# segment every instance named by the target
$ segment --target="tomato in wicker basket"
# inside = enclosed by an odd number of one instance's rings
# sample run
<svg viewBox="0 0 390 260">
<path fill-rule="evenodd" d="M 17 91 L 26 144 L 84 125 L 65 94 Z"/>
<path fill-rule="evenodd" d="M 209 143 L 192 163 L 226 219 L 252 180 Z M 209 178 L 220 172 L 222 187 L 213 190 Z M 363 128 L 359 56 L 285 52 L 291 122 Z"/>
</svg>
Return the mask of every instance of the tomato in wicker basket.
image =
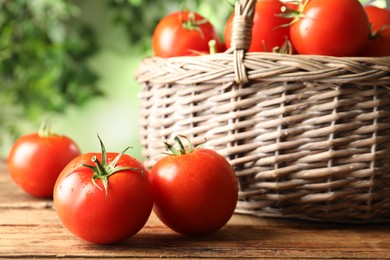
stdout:
<svg viewBox="0 0 390 260">
<path fill-rule="evenodd" d="M 289 27 L 284 25 L 286 25 L 292 20 L 282 17 L 283 3 L 278 0 L 260 0 L 262 1 L 257 1 L 253 20 L 252 35 L 252 39 L 248 52 L 265 51 L 270 52 L 276 50 L 280 50 L 285 43 L 289 40 Z M 224 31 L 224 39 L 227 50 L 231 47 L 232 27 L 234 15 L 233 12 L 226 23 Z"/>
<path fill-rule="evenodd" d="M 152 43 L 153 50 L 155 55 L 161 57 L 188 56 L 198 52 L 209 52 L 209 42 L 214 39 L 216 42 L 217 51 L 222 51 L 222 47 L 219 36 L 212 24 L 198 13 L 186 11 L 180 11 L 168 15 L 161 20 L 155 29 L 153 36 Z"/>
<path fill-rule="evenodd" d="M 296 19 L 290 26 L 290 38 L 295 49 L 301 54 L 310 54 L 336 56 L 356 56 L 362 50 L 369 38 L 370 32 L 369 22 L 365 11 L 362 5 L 356 0 L 312 0 L 305 5 L 301 13 L 297 14 Z"/>
<path fill-rule="evenodd" d="M 232 30 L 245 38 L 233 37 L 236 42 L 224 53 L 191 57 L 176 57 L 168 60 L 157 57 L 148 57 L 143 60 L 135 76 L 142 89 L 140 94 L 141 106 L 139 136 L 148 168 L 158 160 L 154 155 L 164 152 L 164 146 L 156 144 L 160 140 L 169 139 L 178 134 L 188 136 L 195 146 L 207 138 L 206 148 L 214 150 L 227 159 L 234 169 L 238 180 L 239 196 L 235 212 L 260 216 L 294 218 L 338 222 L 390 222 L 390 57 L 339 57 L 319 55 L 293 55 L 265 52 L 247 52 L 251 39 L 251 21 L 257 0 L 240 0 L 235 7 L 235 16 L 244 23 L 234 23 Z M 335 21 L 336 9 L 326 18 L 329 23 Z M 362 19 L 365 33 L 368 39 L 367 17 Z M 349 3 L 349 0 L 324 0 L 330 3 Z M 342 42 L 348 46 L 350 38 Z M 359 1 L 353 1 L 351 9 Z"/>
</svg>

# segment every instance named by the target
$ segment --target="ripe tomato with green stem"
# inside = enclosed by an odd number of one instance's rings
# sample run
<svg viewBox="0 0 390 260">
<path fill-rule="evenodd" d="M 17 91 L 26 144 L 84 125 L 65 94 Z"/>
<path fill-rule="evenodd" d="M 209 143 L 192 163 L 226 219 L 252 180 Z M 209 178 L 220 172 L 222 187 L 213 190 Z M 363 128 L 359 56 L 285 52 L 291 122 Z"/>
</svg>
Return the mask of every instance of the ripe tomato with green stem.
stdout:
<svg viewBox="0 0 390 260">
<path fill-rule="evenodd" d="M 296 51 L 301 54 L 327 55 L 330 56 L 357 56 L 369 39 L 370 29 L 368 18 L 366 13 L 361 3 L 357 0 L 311 0 L 304 4 L 296 13 L 295 18 L 290 26 L 290 38 L 293 46 Z"/>
<path fill-rule="evenodd" d="M 153 194 L 148 172 L 140 162 L 125 153 L 127 149 L 120 153 L 106 152 L 104 145 L 100 139 L 101 153 L 85 153 L 72 160 L 62 171 L 55 184 L 53 200 L 56 211 L 60 219 L 66 228 L 79 238 L 97 244 L 111 244 L 121 242 L 135 235 L 146 223 L 151 213 L 153 204 Z"/>
<path fill-rule="evenodd" d="M 54 185 L 58 176 L 62 170 L 70 161 L 81 153 L 78 146 L 73 140 L 66 136 L 53 133 L 45 122 L 43 122 L 38 132 L 24 135 L 17 139 L 11 148 L 7 160 L 7 165 L 8 171 L 13 181 L 21 187 L 24 191 L 33 196 L 43 198 L 52 198 Z"/>
<path fill-rule="evenodd" d="M 386 56 L 390 56 L 390 9 L 381 8 L 374 6 L 364 6 L 369 19 L 371 26 L 371 34 L 369 40 L 359 55 L 363 56 L 368 56 L 377 57 Z"/>
<path fill-rule="evenodd" d="M 256 3 L 252 29 L 252 38 L 250 46 L 248 50 L 250 52 L 267 52 L 278 51 L 289 41 L 289 27 L 284 25 L 289 23 L 291 19 L 287 19 L 281 16 L 282 10 L 285 6 L 283 3 L 278 0 L 258 0 Z M 227 20 L 224 31 L 224 39 L 227 50 L 231 47 L 232 29 L 232 25 L 234 17 L 234 12 Z"/>
<path fill-rule="evenodd" d="M 152 46 L 155 56 L 167 58 L 167 57 L 184 56 L 190 56 L 194 55 L 194 52 L 207 53 L 209 52 L 209 42 L 215 39 L 217 52 L 221 52 L 223 50 L 218 33 L 210 22 L 198 13 L 197 12 L 184 11 L 174 12 L 162 18 L 156 27 L 152 39 Z"/>
<path fill-rule="evenodd" d="M 190 142 L 187 148 L 184 147 L 179 137 L 173 138 L 178 145 L 178 149 L 172 145 L 165 143 L 171 153 L 157 162 L 151 169 L 151 181 L 155 197 L 154 211 L 160 220 L 173 230 L 181 234 L 193 236 L 207 235 L 220 229 L 228 222 L 234 212 L 238 197 L 238 186 L 236 176 L 232 167 L 226 159 L 213 150 L 202 148 L 193 148 Z"/>
</svg>

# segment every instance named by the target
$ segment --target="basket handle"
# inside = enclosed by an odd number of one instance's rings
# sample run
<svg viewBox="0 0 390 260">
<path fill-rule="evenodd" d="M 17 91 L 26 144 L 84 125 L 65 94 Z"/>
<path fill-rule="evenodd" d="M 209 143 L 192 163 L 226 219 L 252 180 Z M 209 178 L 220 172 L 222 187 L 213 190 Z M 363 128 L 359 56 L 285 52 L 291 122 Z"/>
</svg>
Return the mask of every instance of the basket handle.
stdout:
<svg viewBox="0 0 390 260">
<path fill-rule="evenodd" d="M 233 53 L 233 60 L 235 75 L 235 81 L 239 84 L 246 84 L 249 80 L 244 64 L 245 52 L 249 49 L 251 41 L 252 35 L 252 30 L 254 11 L 255 10 L 256 0 L 241 0 L 236 2 L 235 7 L 235 13 L 232 24 L 232 30 L 231 47 L 225 53 Z"/>
</svg>

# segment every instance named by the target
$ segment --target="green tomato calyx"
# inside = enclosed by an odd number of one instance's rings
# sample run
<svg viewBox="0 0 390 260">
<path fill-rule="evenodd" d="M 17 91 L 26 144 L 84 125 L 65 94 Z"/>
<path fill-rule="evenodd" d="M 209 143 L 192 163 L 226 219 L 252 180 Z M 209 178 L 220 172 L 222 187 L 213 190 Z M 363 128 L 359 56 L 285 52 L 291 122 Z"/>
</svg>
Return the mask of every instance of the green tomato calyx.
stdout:
<svg viewBox="0 0 390 260">
<path fill-rule="evenodd" d="M 101 190 L 103 190 L 96 182 L 97 178 L 101 180 L 106 194 L 106 199 L 108 196 L 108 180 L 110 176 L 116 173 L 121 171 L 132 170 L 140 171 L 143 176 L 143 170 L 140 168 L 136 168 L 124 166 L 118 166 L 116 165 L 119 160 L 122 156 L 130 147 L 128 147 L 118 154 L 111 163 L 108 164 L 107 159 L 107 153 L 104 145 L 101 139 L 98 134 L 98 138 L 100 142 L 101 150 L 102 157 L 101 162 L 98 160 L 97 156 L 92 156 L 91 160 L 95 165 L 82 164 L 82 166 L 86 167 L 92 170 L 94 174 L 92 177 L 92 181 L 95 186 Z"/>
<path fill-rule="evenodd" d="M 200 146 L 204 144 L 204 143 L 194 147 L 189 139 L 190 138 L 188 138 L 184 136 L 176 136 L 175 135 L 174 140 L 179 148 L 175 148 L 174 145 L 167 143 L 169 142 L 164 142 L 166 149 L 170 151 L 172 153 L 166 153 L 169 155 L 179 156 L 183 155 L 188 154 L 199 148 Z M 189 146 L 185 147 L 180 139 L 180 137 L 181 137 L 187 140 Z"/>
<path fill-rule="evenodd" d="M 180 17 L 183 28 L 187 30 L 194 30 L 198 32 L 201 36 L 203 39 L 204 37 L 204 35 L 202 31 L 199 27 L 199 26 L 208 22 L 206 19 L 201 19 L 203 20 L 196 21 L 195 15 L 193 12 L 189 12 L 188 15 L 188 20 L 186 21 L 183 19 L 182 14 L 183 13 L 180 13 Z"/>
<path fill-rule="evenodd" d="M 282 6 L 281 11 L 282 13 L 278 15 L 280 16 L 287 19 L 292 19 L 291 22 L 278 26 L 281 27 L 287 27 L 295 23 L 302 18 L 303 18 L 307 17 L 303 13 L 304 10 L 309 1 L 307 0 L 293 0 L 287 2 L 291 4 L 297 5 L 297 10 L 291 9 L 286 6 Z"/>
</svg>

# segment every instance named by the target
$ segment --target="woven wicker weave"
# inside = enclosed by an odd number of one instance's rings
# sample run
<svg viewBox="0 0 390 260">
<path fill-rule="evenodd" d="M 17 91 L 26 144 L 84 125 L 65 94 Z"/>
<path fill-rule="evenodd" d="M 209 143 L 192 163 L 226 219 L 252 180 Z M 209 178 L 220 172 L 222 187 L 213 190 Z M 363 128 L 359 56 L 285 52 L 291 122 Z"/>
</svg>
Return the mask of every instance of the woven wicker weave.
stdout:
<svg viewBox="0 0 390 260">
<path fill-rule="evenodd" d="M 140 136 L 147 167 L 151 167 L 165 150 L 162 142 L 178 134 L 188 136 L 196 145 L 207 140 L 205 147 L 214 149 L 227 158 L 236 171 L 240 189 L 236 212 L 261 216 L 288 217 L 326 221 L 349 222 L 384 222 L 390 219 L 390 57 L 376 58 L 344 58 L 266 53 L 244 53 L 250 42 L 251 21 L 255 0 L 242 0 L 236 7 L 236 16 L 232 39 L 233 47 L 225 53 L 193 57 L 178 57 L 165 59 L 154 57 L 144 59 L 136 74 L 137 81 L 142 85 L 141 95 Z"/>
</svg>

